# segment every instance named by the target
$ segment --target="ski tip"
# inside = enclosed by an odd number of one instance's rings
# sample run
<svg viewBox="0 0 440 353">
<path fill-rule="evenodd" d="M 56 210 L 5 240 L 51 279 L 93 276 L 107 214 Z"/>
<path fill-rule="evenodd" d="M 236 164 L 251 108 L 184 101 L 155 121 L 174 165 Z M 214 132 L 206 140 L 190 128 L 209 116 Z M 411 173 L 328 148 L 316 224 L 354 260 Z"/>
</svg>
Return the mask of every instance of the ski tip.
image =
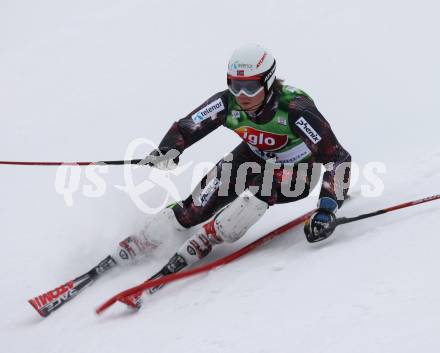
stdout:
<svg viewBox="0 0 440 353">
<path fill-rule="evenodd" d="M 29 299 L 28 302 L 38 313 L 40 316 L 44 318 L 48 316 L 48 314 L 41 311 L 35 300 L 37 299 L 35 298 L 31 299 Z"/>
</svg>

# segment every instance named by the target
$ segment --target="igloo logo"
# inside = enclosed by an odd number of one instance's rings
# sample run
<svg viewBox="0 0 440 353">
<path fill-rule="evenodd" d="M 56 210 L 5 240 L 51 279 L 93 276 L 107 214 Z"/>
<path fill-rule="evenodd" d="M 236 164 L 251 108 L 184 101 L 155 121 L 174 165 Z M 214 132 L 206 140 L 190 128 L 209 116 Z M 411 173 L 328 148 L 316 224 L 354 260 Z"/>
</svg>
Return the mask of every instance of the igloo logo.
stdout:
<svg viewBox="0 0 440 353">
<path fill-rule="evenodd" d="M 284 134 L 277 134 L 269 132 L 259 130 L 248 126 L 237 128 L 235 131 L 241 138 L 249 144 L 263 151 L 273 151 L 278 150 L 282 148 L 287 144 L 288 140 L 288 136 Z"/>
</svg>

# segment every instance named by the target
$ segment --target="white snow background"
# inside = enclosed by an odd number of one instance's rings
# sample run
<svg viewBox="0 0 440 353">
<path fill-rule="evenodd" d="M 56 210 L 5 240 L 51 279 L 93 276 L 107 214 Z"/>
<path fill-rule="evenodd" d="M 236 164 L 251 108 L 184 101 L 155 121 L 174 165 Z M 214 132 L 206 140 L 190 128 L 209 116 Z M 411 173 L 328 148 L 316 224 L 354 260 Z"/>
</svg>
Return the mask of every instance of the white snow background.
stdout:
<svg viewBox="0 0 440 353">
<path fill-rule="evenodd" d="M 121 160 L 129 143 L 140 136 L 158 142 L 174 120 L 181 118 L 215 92 L 225 89 L 226 63 L 234 48 L 246 42 L 257 42 L 269 48 L 278 61 L 278 76 L 309 93 L 344 145 L 360 165 L 374 160 L 386 163 L 383 194 L 376 199 L 357 196 L 340 210 L 339 215 L 350 216 L 433 194 L 439 193 L 440 153 L 438 140 L 440 76 L 438 1 L 299 1 L 126 1 L 0 0 L 0 160 Z M 112 272 L 47 319 L 40 318 L 26 300 L 87 271 L 115 247 L 118 241 L 142 228 L 146 217 L 126 194 L 113 186 L 124 184 L 123 167 L 111 166 L 103 177 L 108 187 L 104 197 L 92 198 L 75 193 L 73 207 L 67 207 L 62 196 L 55 192 L 56 167 L 0 166 L 0 218 L 2 247 L 0 259 L 0 339 L 2 352 L 74 353 L 79 352 L 240 352 L 431 353 L 440 352 L 439 218 L 440 204 L 434 202 L 340 227 L 329 240 L 311 247 L 298 227 L 240 260 L 210 273 L 170 285 L 146 302 L 144 308 L 135 314 L 118 304 L 99 318 L 93 313 L 96 306 L 116 292 L 139 283 L 159 269 L 176 248 L 170 246 L 163 255 L 129 270 Z M 238 249 L 273 228 L 311 209 L 317 201 L 316 193 L 305 201 L 271 208 L 240 242 L 215 250 L 210 261 Z M 222 127 L 184 153 L 182 162 L 215 162 L 240 142 L 235 135 Z M 186 173 L 176 181 L 184 197 L 190 192 L 191 174 Z M 136 169 L 136 181 L 141 182 L 150 172 Z M 158 199 L 164 192 L 158 188 L 144 198 Z M 351 189 L 356 194 L 364 180 Z M 82 174 L 80 188 L 88 183 Z"/>
</svg>

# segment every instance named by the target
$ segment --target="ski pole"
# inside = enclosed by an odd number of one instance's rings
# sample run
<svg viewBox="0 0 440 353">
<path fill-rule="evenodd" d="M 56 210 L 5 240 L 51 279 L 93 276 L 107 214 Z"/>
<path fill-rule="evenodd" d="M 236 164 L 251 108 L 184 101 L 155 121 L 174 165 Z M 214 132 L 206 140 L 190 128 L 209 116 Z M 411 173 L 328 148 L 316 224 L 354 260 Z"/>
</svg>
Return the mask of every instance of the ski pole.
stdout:
<svg viewBox="0 0 440 353">
<path fill-rule="evenodd" d="M 440 194 L 435 195 L 416 200 L 400 204 L 368 213 L 359 215 L 354 217 L 345 217 L 337 218 L 335 227 L 340 225 L 349 223 L 368 218 L 373 217 L 390 212 L 401 209 L 405 208 L 410 207 L 424 203 L 434 201 L 440 199 Z"/>
<path fill-rule="evenodd" d="M 69 165 L 73 166 L 76 165 L 80 166 L 93 165 L 123 165 L 127 164 L 142 165 L 146 165 L 151 166 L 164 160 L 174 159 L 179 156 L 180 152 L 174 149 L 172 149 L 163 155 L 157 156 L 153 156 L 149 155 L 143 159 L 121 160 L 108 161 L 86 162 L 82 161 L 76 162 L 58 162 L 36 161 L 0 161 L 0 165 L 42 166 L 54 166 Z"/>
<path fill-rule="evenodd" d="M 140 159 L 135 159 L 133 160 L 121 160 L 109 161 L 87 162 L 82 161 L 78 162 L 45 162 L 37 161 L 33 162 L 29 161 L 0 161 L 0 165 L 10 165 L 33 166 L 50 166 L 73 165 L 83 166 L 90 165 L 113 165 L 134 164 L 138 164 L 144 160 Z"/>
</svg>

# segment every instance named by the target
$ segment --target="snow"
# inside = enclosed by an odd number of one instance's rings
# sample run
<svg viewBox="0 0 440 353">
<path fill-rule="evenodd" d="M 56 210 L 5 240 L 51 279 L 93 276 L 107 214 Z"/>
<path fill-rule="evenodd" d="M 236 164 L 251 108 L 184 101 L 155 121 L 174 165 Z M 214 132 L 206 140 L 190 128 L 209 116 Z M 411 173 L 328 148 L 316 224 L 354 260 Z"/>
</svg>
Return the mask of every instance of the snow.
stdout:
<svg viewBox="0 0 440 353">
<path fill-rule="evenodd" d="M 101 160 L 122 158 L 129 143 L 140 136 L 158 142 L 173 121 L 185 115 L 212 94 L 225 88 L 226 61 L 234 48 L 244 42 L 258 42 L 268 47 L 278 60 L 278 74 L 290 84 L 308 91 L 332 125 L 339 139 L 362 169 L 368 161 L 386 164 L 383 194 L 372 199 L 360 195 L 361 185 L 369 185 L 363 176 L 351 190 L 356 196 L 340 210 L 340 216 L 351 216 L 438 193 L 440 153 L 437 139 L 440 83 L 437 14 L 440 6 L 434 1 L 281 1 L 226 1 L 215 3 L 192 0 L 182 1 L 27 1 L 0 2 L 0 148 L 2 160 Z M 0 166 L 0 223 L 2 227 L 0 341 L 8 353 L 23 352 L 257 352 L 439 352 L 440 315 L 438 203 L 426 204 L 340 227 L 332 238 L 313 246 L 307 243 L 298 227 L 230 265 L 169 286 L 147 300 L 143 309 L 134 314 L 119 304 L 98 318 L 93 309 L 112 294 L 142 281 L 162 266 L 174 249 L 171 245 L 159 256 L 129 270 L 115 270 L 47 319 L 41 319 L 26 301 L 33 296 L 50 289 L 89 269 L 113 249 L 118 241 L 142 228 L 146 217 L 117 185 L 125 185 L 123 167 L 109 167 L 103 177 L 107 189 L 102 197 L 88 197 L 78 190 L 73 196 L 73 206 L 69 208 L 55 188 L 57 168 Z M 211 259 L 226 255 L 315 206 L 317 193 L 305 201 L 271 208 L 266 216 L 239 242 L 216 249 Z M 183 154 L 182 163 L 215 162 L 239 142 L 235 135 L 221 128 Z M 183 197 L 191 190 L 192 167 L 174 179 Z M 157 188 L 146 193 L 149 201 L 163 198 L 163 189 Z M 133 170 L 137 184 L 150 174 L 146 168 Z M 91 184 L 82 172 L 79 187 Z M 140 159 L 147 150 L 136 152 Z"/>
</svg>

